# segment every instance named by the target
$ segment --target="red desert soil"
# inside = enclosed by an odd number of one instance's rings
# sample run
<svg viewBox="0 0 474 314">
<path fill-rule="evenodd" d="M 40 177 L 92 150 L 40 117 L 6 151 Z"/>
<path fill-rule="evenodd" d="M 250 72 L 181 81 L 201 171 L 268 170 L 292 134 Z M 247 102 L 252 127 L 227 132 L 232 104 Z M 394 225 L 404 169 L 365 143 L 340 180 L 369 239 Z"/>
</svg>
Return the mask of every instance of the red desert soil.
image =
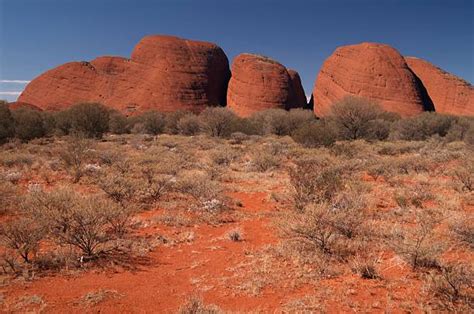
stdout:
<svg viewBox="0 0 474 314">
<path fill-rule="evenodd" d="M 378 280 L 361 280 L 357 274 L 324 279 L 318 283 L 326 288 L 320 289 L 309 284 L 292 285 L 284 282 L 277 285 L 266 285 L 257 296 L 238 291 L 239 276 L 233 271 L 256 251 L 266 246 L 277 242 L 277 236 L 269 218 L 265 216 L 278 209 L 266 192 L 233 192 L 228 195 L 241 203 L 240 211 L 246 214 L 245 218 L 236 223 L 230 223 L 219 226 L 213 226 L 202 224 L 189 227 L 170 227 L 159 224 L 141 230 L 141 234 L 166 236 L 181 233 L 193 234 L 194 240 L 171 246 L 160 246 L 148 255 L 148 259 L 134 270 L 115 269 L 89 271 L 69 276 L 60 275 L 37 279 L 31 282 L 16 282 L 0 290 L 4 297 L 4 310 L 10 311 L 18 301 L 27 296 L 40 296 L 46 305 L 43 310 L 52 313 L 74 313 L 91 312 L 112 313 L 135 312 L 146 313 L 159 312 L 176 312 L 189 296 L 200 295 L 206 304 L 217 304 L 222 310 L 239 311 L 260 311 L 269 312 L 280 308 L 289 302 L 315 296 L 323 297 L 325 307 L 333 311 L 352 311 L 351 307 L 372 309 L 367 312 L 381 312 L 393 302 L 416 298 L 420 290 L 420 282 L 410 276 L 410 270 L 401 260 L 389 252 L 382 258 L 382 276 L 391 279 L 391 287 Z M 97 304 L 84 304 L 80 301 L 86 294 L 101 291 L 113 291 L 115 297 L 106 298 Z M 140 214 L 137 218 L 145 223 L 162 214 L 163 210 L 157 209 Z M 240 242 L 232 242 L 226 236 L 229 231 L 237 228 L 241 230 L 245 239 Z M 344 298 L 344 302 L 336 298 L 335 295 Z M 38 304 L 33 310 L 38 310 L 42 304 Z M 328 296 L 321 295 L 323 289 Z"/>
</svg>

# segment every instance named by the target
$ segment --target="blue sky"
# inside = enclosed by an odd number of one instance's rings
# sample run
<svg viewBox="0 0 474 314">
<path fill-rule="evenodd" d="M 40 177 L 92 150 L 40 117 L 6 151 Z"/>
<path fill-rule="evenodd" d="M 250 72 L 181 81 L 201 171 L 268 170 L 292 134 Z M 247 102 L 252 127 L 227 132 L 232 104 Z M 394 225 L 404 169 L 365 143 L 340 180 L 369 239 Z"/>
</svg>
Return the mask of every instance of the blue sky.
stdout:
<svg viewBox="0 0 474 314">
<path fill-rule="evenodd" d="M 469 81 L 474 82 L 474 49 L 473 0 L 289 0 L 285 1 L 273 0 L 114 0 L 0 0 L 0 99 L 14 100 L 24 87 L 25 83 L 48 69 L 69 61 L 90 60 L 101 55 L 112 55 L 129 56 L 135 44 L 144 36 L 150 34 L 168 34 L 188 38 L 215 42 L 224 49 L 230 61 L 239 53 L 250 52 L 267 55 L 300 73 L 306 93 L 310 94 L 317 74 L 323 62 L 337 46 L 369 41 L 390 44 L 403 54 L 423 58 Z"/>
</svg>

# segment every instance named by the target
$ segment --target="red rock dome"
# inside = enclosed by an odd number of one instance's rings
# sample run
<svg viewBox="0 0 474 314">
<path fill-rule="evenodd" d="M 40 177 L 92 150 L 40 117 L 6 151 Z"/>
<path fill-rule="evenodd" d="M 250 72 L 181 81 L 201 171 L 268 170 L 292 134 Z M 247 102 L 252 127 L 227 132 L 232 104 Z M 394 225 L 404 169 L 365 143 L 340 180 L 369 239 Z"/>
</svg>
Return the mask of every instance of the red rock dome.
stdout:
<svg viewBox="0 0 474 314">
<path fill-rule="evenodd" d="M 75 62 L 67 63 L 44 73 L 33 80 L 19 97 L 19 101 L 33 103 L 46 110 L 59 110 L 80 102 L 98 102 L 126 113 L 140 112 L 152 109 L 162 111 L 188 110 L 199 112 L 209 105 L 225 105 L 227 86 L 230 74 L 227 57 L 221 48 L 211 43 L 187 40 L 175 37 L 157 35 L 144 37 L 136 46 L 130 59 L 118 57 L 100 57 L 90 62 Z"/>
<path fill-rule="evenodd" d="M 446 72 L 426 61 L 418 58 L 410 57 L 406 57 L 405 60 L 410 68 L 423 84 L 429 96 L 433 102 L 435 111 L 440 113 L 458 115 L 474 115 L 474 87 L 469 83 L 451 74 Z"/>
<path fill-rule="evenodd" d="M 227 96 L 227 103 L 228 107 L 241 117 L 247 117 L 258 111 L 274 108 L 288 109 L 298 107 L 302 107 L 306 104 L 306 100 L 301 98 L 301 94 L 304 94 L 298 74 L 294 71 L 289 72 L 283 65 L 267 57 L 253 54 L 244 53 L 237 56 L 234 60 L 232 66 L 232 76 L 229 84 Z"/>
<path fill-rule="evenodd" d="M 425 96 L 418 80 L 408 67 L 404 59 L 397 50 L 387 45 L 372 43 L 361 43 L 361 44 L 339 47 L 324 63 L 317 77 L 313 92 L 315 113 L 319 116 L 325 116 L 330 113 L 331 105 L 348 95 L 357 96 L 373 100 L 379 103 L 385 110 L 398 113 L 403 116 L 411 116 L 423 112 L 428 105 L 425 100 Z"/>
</svg>

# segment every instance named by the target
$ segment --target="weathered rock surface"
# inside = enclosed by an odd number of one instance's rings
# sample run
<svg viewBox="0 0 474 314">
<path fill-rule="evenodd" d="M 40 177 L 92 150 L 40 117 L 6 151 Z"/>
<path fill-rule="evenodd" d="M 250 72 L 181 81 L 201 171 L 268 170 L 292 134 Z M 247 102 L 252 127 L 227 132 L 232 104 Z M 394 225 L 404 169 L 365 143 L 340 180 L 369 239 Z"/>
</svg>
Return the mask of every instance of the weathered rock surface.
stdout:
<svg viewBox="0 0 474 314">
<path fill-rule="evenodd" d="M 290 102 L 290 107 L 293 108 L 305 108 L 307 105 L 307 101 L 306 97 L 301 81 L 301 79 L 298 72 L 292 69 L 287 69 L 292 84 L 293 98 Z"/>
<path fill-rule="evenodd" d="M 325 116 L 330 113 L 331 105 L 348 95 L 361 97 L 376 101 L 385 110 L 398 113 L 402 116 L 411 116 L 420 113 L 431 106 L 418 80 L 408 67 L 404 59 L 397 50 L 387 45 L 374 43 L 361 43 L 361 44 L 339 47 L 324 63 L 317 77 L 313 91 L 314 101 L 314 110 L 317 116 Z"/>
<path fill-rule="evenodd" d="M 426 90 L 434 105 L 435 111 L 441 113 L 457 115 L 474 115 L 474 87 L 469 83 L 449 73 L 422 59 L 411 57 L 406 57 L 405 59 L 409 67 L 422 82 Z"/>
<path fill-rule="evenodd" d="M 225 105 L 227 85 L 230 75 L 228 60 L 222 49 L 211 43 L 187 40 L 175 37 L 157 35 L 144 37 L 136 46 L 130 59 L 118 57 L 100 57 L 90 62 L 75 62 L 67 63 L 44 73 L 28 84 L 18 100 L 35 104 L 41 108 L 48 110 L 59 110 L 80 102 L 99 102 L 126 113 L 141 112 L 152 109 L 165 112 L 179 110 L 188 110 L 199 112 L 209 105 Z"/>
<path fill-rule="evenodd" d="M 34 105 L 28 103 L 16 101 L 17 102 L 12 102 L 8 103 L 8 106 L 10 110 L 16 110 L 20 109 L 25 108 L 38 111 L 42 111 L 42 109 Z"/>
<path fill-rule="evenodd" d="M 295 71 L 289 70 L 281 64 L 269 58 L 258 55 L 245 53 L 237 56 L 234 60 L 232 66 L 232 76 L 230 80 L 227 95 L 227 103 L 228 107 L 241 117 L 247 117 L 258 111 L 277 108 L 288 109 L 302 107 L 306 104 L 306 100 L 301 98 L 301 94 L 305 95 L 298 75 Z"/>
</svg>

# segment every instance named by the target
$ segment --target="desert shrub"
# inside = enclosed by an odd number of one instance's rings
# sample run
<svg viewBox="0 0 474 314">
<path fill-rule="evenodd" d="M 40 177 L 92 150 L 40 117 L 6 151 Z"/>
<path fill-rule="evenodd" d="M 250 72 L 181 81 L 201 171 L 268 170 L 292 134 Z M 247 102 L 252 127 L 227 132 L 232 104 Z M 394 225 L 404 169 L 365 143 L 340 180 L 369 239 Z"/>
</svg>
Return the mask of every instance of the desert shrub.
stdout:
<svg viewBox="0 0 474 314">
<path fill-rule="evenodd" d="M 332 106 L 330 116 L 334 121 L 343 139 L 353 140 L 363 138 L 374 138 L 377 133 L 382 133 L 380 122 L 373 122 L 383 116 L 382 115 L 383 111 L 378 105 L 362 98 L 347 96 Z"/>
<path fill-rule="evenodd" d="M 41 137 L 46 134 L 45 129 L 43 123 L 43 117 L 42 113 L 36 110 L 31 109 L 27 108 L 20 108 L 12 112 L 13 117 L 15 122 L 15 136 L 24 141 L 28 141 L 32 139 Z"/>
<path fill-rule="evenodd" d="M 365 133 L 364 138 L 368 140 L 384 140 L 388 138 L 390 134 L 391 127 L 391 123 L 390 123 L 386 120 L 378 118 L 377 119 L 371 120 L 369 122 L 367 126 L 367 129 Z"/>
<path fill-rule="evenodd" d="M 199 116 L 202 124 L 202 129 L 208 134 L 214 137 L 228 137 L 233 131 L 233 125 L 236 121 L 236 117 L 234 113 L 226 108 L 215 107 L 206 108 Z"/>
<path fill-rule="evenodd" d="M 419 115 L 399 120 L 393 126 L 390 137 L 394 139 L 420 141 L 425 140 L 434 135 L 438 135 L 442 137 L 446 136 L 451 126 L 454 122 L 456 118 L 451 116 L 443 115 L 432 112 L 425 112 Z"/>
<path fill-rule="evenodd" d="M 254 150 L 251 154 L 251 166 L 252 170 L 259 172 L 265 172 L 274 168 L 278 167 L 280 163 L 280 159 L 268 149 L 258 149 Z"/>
<path fill-rule="evenodd" d="M 126 116 L 119 112 L 111 112 L 110 114 L 109 121 L 109 125 L 108 129 L 111 133 L 118 134 L 123 134 L 128 133 L 130 132 L 130 128 L 128 120 Z"/>
<path fill-rule="evenodd" d="M 473 161 L 468 159 L 463 165 L 457 166 L 455 170 L 453 170 L 453 178 L 457 186 L 458 190 L 465 192 L 472 192 L 474 189 L 474 165 Z"/>
<path fill-rule="evenodd" d="M 307 147 L 312 147 L 329 146 L 335 143 L 338 138 L 338 131 L 335 125 L 331 121 L 323 120 L 319 120 L 311 123 L 307 123 L 302 125 L 297 129 L 293 132 L 292 137 L 295 141 Z"/>
<path fill-rule="evenodd" d="M 227 233 L 227 237 L 232 241 L 235 242 L 239 242 L 243 240 L 243 235 L 241 230 L 239 229 L 233 229 Z"/>
<path fill-rule="evenodd" d="M 26 218 L 20 218 L 6 223 L 0 227 L 0 237 L 1 241 L 6 247 L 15 251 L 22 258 L 25 263 L 30 263 L 33 255 L 35 255 L 39 247 L 39 243 L 43 238 L 45 234 L 44 227 L 38 224 L 34 219 Z"/>
<path fill-rule="evenodd" d="M 333 165 L 331 161 L 326 159 L 314 159 L 310 160 L 302 160 L 296 161 L 296 165 L 294 168 L 290 168 L 289 172 L 292 198 L 296 209 L 300 211 L 304 209 L 309 203 L 318 203 L 327 201 L 331 201 L 334 195 L 343 188 L 342 169 L 337 165 Z"/>
<path fill-rule="evenodd" d="M 193 206 L 198 209 L 210 212 L 219 212 L 226 208 L 226 201 L 221 187 L 217 181 L 211 179 L 208 174 L 198 171 L 191 171 L 187 172 L 184 172 L 178 179 L 175 186 L 175 190 L 190 197 L 193 201 Z"/>
<path fill-rule="evenodd" d="M 166 114 L 165 117 L 165 129 L 166 133 L 171 134 L 179 134 L 180 132 L 180 128 L 178 127 L 178 123 L 180 119 L 187 115 L 188 115 L 192 114 L 188 112 L 183 110 L 179 110 Z"/>
<path fill-rule="evenodd" d="M 474 301 L 474 297 L 472 295 L 472 283 L 474 280 L 474 272 L 471 264 L 459 262 L 448 263 L 441 266 L 439 272 L 432 273 L 430 277 L 430 290 L 442 303 L 446 309 L 454 310 L 453 305 L 457 304 L 456 309 L 459 309 L 461 305 L 466 308 L 471 307 Z"/>
<path fill-rule="evenodd" d="M 71 115 L 69 110 L 64 110 L 52 113 L 51 114 L 52 118 L 54 122 L 54 124 L 55 132 L 59 135 L 66 135 L 70 134 L 72 127 L 72 120 L 69 115 Z"/>
<path fill-rule="evenodd" d="M 446 135 L 446 140 L 451 142 L 454 141 L 464 141 L 471 144 L 474 144 L 474 130 L 474 119 L 470 117 L 458 117 L 451 125 Z"/>
<path fill-rule="evenodd" d="M 438 259 L 443 250 L 443 246 L 434 233 L 434 228 L 440 223 L 441 219 L 439 212 L 431 210 L 425 209 L 416 211 L 415 216 L 415 224 L 409 228 L 405 228 L 396 232 L 394 246 L 396 251 L 404 257 L 410 264 L 414 270 L 421 268 L 439 268 L 439 261 Z"/>
<path fill-rule="evenodd" d="M 115 226 L 110 223 L 110 213 L 112 209 L 117 207 L 112 202 L 97 196 L 83 196 L 68 190 L 58 190 L 48 193 L 41 191 L 36 191 L 28 194 L 24 204 L 24 208 L 28 213 L 36 218 L 47 230 L 50 236 L 60 245 L 67 245 L 77 249 L 87 258 L 91 258 L 102 252 L 111 241 L 115 239 L 117 235 Z"/>
<path fill-rule="evenodd" d="M 136 198 L 138 191 L 141 187 L 139 182 L 129 177 L 124 174 L 120 175 L 119 173 L 109 170 L 107 174 L 99 176 L 97 179 L 97 185 L 110 199 L 123 207 L 129 206 Z"/>
<path fill-rule="evenodd" d="M 101 138 L 104 133 L 108 131 L 110 115 L 110 110 L 102 104 L 94 103 L 82 103 L 71 106 L 61 117 L 66 119 L 67 121 L 61 123 L 67 127 L 68 123 L 70 126 L 70 132 L 82 136 L 90 138 Z"/>
<path fill-rule="evenodd" d="M 434 195 L 430 192 L 428 188 L 422 185 L 418 184 L 408 189 L 406 188 L 401 188 L 396 191 L 394 195 L 394 199 L 399 207 L 404 209 L 413 206 L 417 208 L 424 208 L 423 202 L 434 199 Z"/>
<path fill-rule="evenodd" d="M 180 314 L 215 314 L 223 312 L 216 306 L 214 305 L 205 305 L 202 299 L 203 298 L 195 297 L 197 296 L 192 296 L 186 300 L 184 304 L 180 306 L 179 311 Z"/>
<path fill-rule="evenodd" d="M 144 127 L 145 132 L 148 134 L 156 135 L 164 132 L 166 124 L 165 116 L 161 113 L 156 111 L 150 111 L 142 114 L 140 117 Z"/>
<path fill-rule="evenodd" d="M 197 116 L 191 113 L 189 113 L 179 119 L 177 123 L 177 128 L 179 133 L 181 134 L 190 136 L 195 135 L 199 133 L 201 129 L 201 125 L 200 118 Z"/>
<path fill-rule="evenodd" d="M 18 193 L 16 186 L 10 182 L 9 181 L 0 179 L 0 214 L 3 213 L 7 212 L 13 209 L 17 205 L 18 197 L 17 193 Z"/>
<path fill-rule="evenodd" d="M 5 142 L 10 138 L 14 136 L 15 130 L 15 123 L 12 115 L 7 103 L 3 101 L 0 101 L 0 144 L 4 143 Z"/>
<path fill-rule="evenodd" d="M 223 148 L 215 150 L 210 153 L 210 157 L 213 163 L 219 166 L 228 166 L 239 157 L 236 151 L 228 147 L 223 147 Z"/>
<path fill-rule="evenodd" d="M 176 180 L 175 173 L 170 174 L 164 173 L 158 169 L 153 167 L 147 167 L 142 169 L 143 178 L 145 179 L 142 185 L 142 190 L 141 201 L 147 203 L 153 203 L 159 201 L 164 195 L 172 190 L 174 186 Z"/>
<path fill-rule="evenodd" d="M 233 144 L 242 144 L 244 141 L 249 140 L 250 136 L 246 134 L 241 132 L 235 132 L 231 134 L 230 139 L 230 143 Z"/>
<path fill-rule="evenodd" d="M 266 110 L 257 112 L 250 118 L 254 123 L 261 126 L 262 134 L 273 134 L 281 136 L 289 134 L 288 113 L 285 109 L 268 109 Z"/>
<path fill-rule="evenodd" d="M 474 218 L 466 215 L 453 220 L 449 225 L 450 229 L 454 234 L 460 241 L 465 243 L 474 249 Z"/>
<path fill-rule="evenodd" d="M 241 133 L 247 135 L 258 135 L 263 133 L 262 128 L 262 126 L 258 124 L 255 120 L 246 118 L 236 117 L 234 117 L 236 118 L 232 121 L 230 134 L 239 133 Z"/>
<path fill-rule="evenodd" d="M 83 166 L 91 156 L 92 143 L 91 140 L 86 139 L 77 137 L 71 137 L 61 150 L 59 154 L 62 161 L 66 169 L 70 174 L 74 183 L 76 183 L 80 180 L 84 173 Z"/>
<path fill-rule="evenodd" d="M 348 245 L 349 241 L 353 241 L 359 231 L 364 220 L 362 209 L 362 203 L 358 200 L 354 199 L 354 195 L 345 195 L 343 200 L 336 201 L 332 203 L 312 203 L 305 207 L 303 211 L 289 213 L 285 218 L 281 227 L 285 235 L 292 241 L 296 241 L 298 245 L 307 246 L 307 250 L 316 249 L 323 254 L 330 255 L 340 258 L 344 258 L 349 254 L 355 253 Z"/>
</svg>

